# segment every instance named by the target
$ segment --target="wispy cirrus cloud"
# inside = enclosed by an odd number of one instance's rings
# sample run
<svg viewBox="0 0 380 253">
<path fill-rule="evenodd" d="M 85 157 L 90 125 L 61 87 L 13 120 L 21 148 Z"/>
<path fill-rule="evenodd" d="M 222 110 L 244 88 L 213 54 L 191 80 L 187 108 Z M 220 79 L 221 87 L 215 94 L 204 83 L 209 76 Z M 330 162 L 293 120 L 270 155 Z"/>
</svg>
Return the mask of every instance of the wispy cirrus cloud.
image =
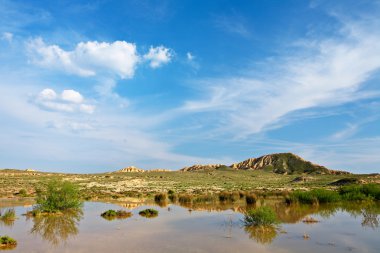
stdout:
<svg viewBox="0 0 380 253">
<path fill-rule="evenodd" d="M 228 33 L 241 36 L 241 37 L 248 38 L 252 37 L 252 33 L 251 29 L 247 23 L 246 19 L 241 15 L 235 12 L 231 13 L 233 14 L 227 15 L 214 15 L 213 20 L 214 26 L 220 30 L 221 30 Z"/>
<path fill-rule="evenodd" d="M 380 70 L 380 45 L 380 33 L 378 29 L 380 21 L 377 17 L 368 18 L 364 20 L 356 21 L 346 19 L 341 20 L 342 26 L 335 38 L 328 38 L 303 41 L 302 46 L 299 45 L 291 50 L 291 54 L 286 53 L 277 59 L 272 59 L 269 63 L 272 71 L 261 72 L 259 68 L 247 71 L 261 73 L 259 78 L 248 74 L 223 78 L 215 78 L 200 80 L 197 86 L 201 90 L 202 98 L 189 100 L 185 102 L 181 110 L 190 113 L 199 113 L 212 114 L 212 120 L 219 120 L 221 130 L 228 131 L 233 135 L 244 136 L 259 133 L 284 124 L 286 115 L 302 110 L 319 107 L 325 107 L 342 104 L 379 95 L 379 90 L 361 90 L 362 85 L 372 77 L 374 73 Z"/>
</svg>

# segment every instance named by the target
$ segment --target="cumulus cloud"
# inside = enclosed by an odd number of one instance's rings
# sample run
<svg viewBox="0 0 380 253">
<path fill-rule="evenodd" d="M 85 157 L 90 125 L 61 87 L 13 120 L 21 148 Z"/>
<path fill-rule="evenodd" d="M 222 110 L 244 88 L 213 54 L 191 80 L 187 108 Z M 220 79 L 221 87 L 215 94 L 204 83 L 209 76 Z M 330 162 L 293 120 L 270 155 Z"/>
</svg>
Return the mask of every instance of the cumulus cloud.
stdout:
<svg viewBox="0 0 380 253">
<path fill-rule="evenodd" d="M 173 50 L 167 48 L 163 46 L 151 47 L 145 55 L 141 56 L 138 52 L 135 44 L 124 41 L 116 41 L 111 43 L 92 41 L 78 43 L 74 49 L 70 51 L 62 49 L 59 45 L 47 45 L 42 38 L 37 38 L 27 41 L 27 49 L 31 63 L 47 68 L 57 70 L 84 77 L 104 75 L 118 76 L 119 78 L 126 79 L 133 77 L 138 65 L 147 61 L 152 68 L 157 68 L 170 62 L 173 56 Z"/>
<path fill-rule="evenodd" d="M 84 99 L 82 95 L 78 92 L 73 90 L 64 90 L 61 95 L 62 100 L 72 103 L 74 103 L 78 104 L 82 103 Z"/>
<path fill-rule="evenodd" d="M 84 103 L 84 99 L 82 95 L 78 92 L 74 90 L 63 90 L 59 96 L 53 89 L 47 88 L 39 93 L 36 97 L 34 101 L 36 105 L 37 105 L 41 108 L 48 110 L 66 112 L 81 112 L 91 114 L 96 110 L 94 105 Z"/>
<path fill-rule="evenodd" d="M 163 46 L 160 46 L 156 47 L 150 47 L 149 51 L 148 53 L 144 55 L 144 59 L 150 62 L 150 67 L 155 68 L 161 67 L 161 66 L 170 62 L 173 56 L 173 54 L 172 50 Z"/>
<path fill-rule="evenodd" d="M 112 43 L 92 41 L 78 43 L 73 51 L 67 51 L 56 45 L 46 45 L 42 38 L 37 38 L 27 42 L 27 47 L 29 54 L 32 63 L 48 68 L 62 70 L 69 73 L 81 76 L 95 76 L 101 73 L 105 72 L 108 74 L 116 75 L 124 79 L 133 77 L 135 72 L 136 67 L 140 60 L 140 57 L 137 52 L 135 44 L 122 41 L 116 41 Z"/>
</svg>

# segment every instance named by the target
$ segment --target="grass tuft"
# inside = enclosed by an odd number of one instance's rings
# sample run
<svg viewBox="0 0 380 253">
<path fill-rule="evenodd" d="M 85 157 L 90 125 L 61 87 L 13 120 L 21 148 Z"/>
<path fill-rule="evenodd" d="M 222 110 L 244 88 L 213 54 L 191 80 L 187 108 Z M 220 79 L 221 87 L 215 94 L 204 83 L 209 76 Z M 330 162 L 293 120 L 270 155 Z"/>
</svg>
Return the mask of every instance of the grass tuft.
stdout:
<svg viewBox="0 0 380 253">
<path fill-rule="evenodd" d="M 248 210 L 244 218 L 244 224 L 247 226 L 271 226 L 277 224 L 277 216 L 275 212 L 272 208 L 265 206 L 263 206 L 256 209 Z"/>
<path fill-rule="evenodd" d="M 158 211 L 154 209 L 149 208 L 144 210 L 143 210 L 139 212 L 139 215 L 147 218 L 152 218 L 158 216 Z"/>
</svg>

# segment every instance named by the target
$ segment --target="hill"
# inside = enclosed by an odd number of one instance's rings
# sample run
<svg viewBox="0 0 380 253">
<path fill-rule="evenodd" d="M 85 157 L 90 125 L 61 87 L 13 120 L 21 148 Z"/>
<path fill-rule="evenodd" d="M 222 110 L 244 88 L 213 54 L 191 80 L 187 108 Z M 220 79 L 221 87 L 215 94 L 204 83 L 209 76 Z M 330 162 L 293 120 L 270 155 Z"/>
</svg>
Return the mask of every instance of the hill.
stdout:
<svg viewBox="0 0 380 253">
<path fill-rule="evenodd" d="M 220 164 L 210 165 L 195 165 L 181 169 L 181 171 L 188 171 L 211 170 L 225 169 L 228 167 L 234 170 L 262 170 L 279 174 L 304 174 L 302 173 L 311 174 L 351 174 L 348 172 L 331 170 L 323 166 L 307 161 L 300 157 L 294 154 L 290 153 L 278 153 L 276 154 L 272 154 L 266 155 L 256 158 L 250 158 L 244 161 L 237 163 L 235 163 L 229 166 L 225 166 Z"/>
</svg>

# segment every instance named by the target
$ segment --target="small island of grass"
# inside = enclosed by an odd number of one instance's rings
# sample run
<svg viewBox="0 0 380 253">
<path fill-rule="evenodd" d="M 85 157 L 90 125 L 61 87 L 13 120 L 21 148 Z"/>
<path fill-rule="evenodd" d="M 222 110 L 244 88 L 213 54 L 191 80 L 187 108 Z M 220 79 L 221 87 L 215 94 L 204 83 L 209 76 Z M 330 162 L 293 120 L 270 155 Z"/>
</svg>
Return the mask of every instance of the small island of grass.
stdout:
<svg viewBox="0 0 380 253">
<path fill-rule="evenodd" d="M 8 236 L 0 236 L 0 249 L 9 249 L 13 248 L 17 246 L 17 241 L 14 239 Z"/>
<path fill-rule="evenodd" d="M 102 213 L 101 216 L 102 217 L 105 219 L 109 220 L 118 219 L 124 219 L 128 218 L 132 216 L 132 214 L 133 213 L 122 210 L 118 210 L 116 211 L 111 209 Z"/>
<path fill-rule="evenodd" d="M 149 208 L 144 210 L 143 210 L 139 212 L 139 215 L 147 218 L 152 218 L 158 216 L 158 211 L 154 209 Z"/>
</svg>

